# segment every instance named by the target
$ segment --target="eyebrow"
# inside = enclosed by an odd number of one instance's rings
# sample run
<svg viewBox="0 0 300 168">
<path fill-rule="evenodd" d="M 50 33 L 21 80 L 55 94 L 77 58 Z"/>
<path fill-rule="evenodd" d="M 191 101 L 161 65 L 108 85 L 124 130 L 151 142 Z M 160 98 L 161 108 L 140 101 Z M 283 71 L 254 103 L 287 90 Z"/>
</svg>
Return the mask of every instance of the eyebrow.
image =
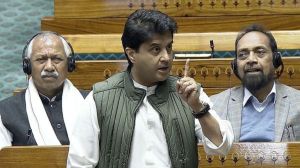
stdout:
<svg viewBox="0 0 300 168">
<path fill-rule="evenodd" d="M 160 46 L 162 44 L 156 43 L 152 43 L 151 42 L 150 47 L 155 46 Z"/>
<path fill-rule="evenodd" d="M 267 46 L 261 45 L 259 46 L 257 46 L 252 49 L 252 50 L 263 49 L 268 49 Z M 242 48 L 238 50 L 238 52 L 243 51 L 248 51 L 251 49 L 247 48 Z"/>
<path fill-rule="evenodd" d="M 40 58 L 46 58 L 44 57 L 49 58 L 55 58 L 60 57 L 58 58 L 63 57 L 65 56 L 61 54 L 56 54 L 58 53 L 54 54 L 53 54 L 49 56 L 45 54 L 36 54 L 35 57 Z"/>
<path fill-rule="evenodd" d="M 162 45 L 162 43 L 158 43 L 154 42 L 150 44 L 150 46 L 161 45 Z M 173 40 L 171 41 L 166 45 L 168 45 L 173 44 Z"/>
</svg>

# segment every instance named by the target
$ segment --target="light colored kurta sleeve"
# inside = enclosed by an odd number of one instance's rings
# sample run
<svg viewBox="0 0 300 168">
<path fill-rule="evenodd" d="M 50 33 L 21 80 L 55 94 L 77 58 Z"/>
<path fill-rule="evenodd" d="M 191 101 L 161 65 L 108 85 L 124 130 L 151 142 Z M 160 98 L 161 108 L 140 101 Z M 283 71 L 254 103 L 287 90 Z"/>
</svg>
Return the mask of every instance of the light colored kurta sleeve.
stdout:
<svg viewBox="0 0 300 168">
<path fill-rule="evenodd" d="M 201 87 L 200 96 L 200 100 L 209 104 L 211 108 L 209 112 L 217 121 L 219 124 L 220 130 L 223 137 L 223 141 L 222 141 L 221 145 L 217 146 L 214 144 L 203 134 L 200 123 L 198 119 L 195 119 L 195 129 L 196 135 L 200 144 L 202 141 L 206 153 L 212 155 L 212 154 L 219 155 L 226 155 L 230 149 L 232 145 L 234 138 L 233 130 L 231 125 L 229 121 L 220 119 L 220 118 L 217 114 L 213 109 L 213 105 L 206 93 L 204 92 L 202 88 Z"/>
<path fill-rule="evenodd" d="M 2 122 L 1 115 L 0 116 L 0 149 L 2 149 L 4 147 L 13 145 L 11 144 L 12 140 L 12 136 L 10 132 L 6 129 Z"/>
<path fill-rule="evenodd" d="M 99 135 L 100 131 L 98 123 L 97 116 L 96 106 L 93 97 L 92 91 L 85 100 L 85 105 L 87 110 L 79 114 L 77 120 L 76 125 L 70 139 L 70 145 L 67 163 L 67 168 L 91 168 L 96 166 L 98 162 L 99 156 Z"/>
</svg>

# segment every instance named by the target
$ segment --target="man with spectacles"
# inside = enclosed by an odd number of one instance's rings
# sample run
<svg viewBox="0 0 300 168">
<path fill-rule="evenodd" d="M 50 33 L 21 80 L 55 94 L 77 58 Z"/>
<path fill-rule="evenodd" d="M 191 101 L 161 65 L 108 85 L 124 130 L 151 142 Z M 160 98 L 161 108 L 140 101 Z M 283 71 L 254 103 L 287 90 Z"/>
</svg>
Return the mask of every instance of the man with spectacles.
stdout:
<svg viewBox="0 0 300 168">
<path fill-rule="evenodd" d="M 241 86 L 234 87 L 220 93 L 211 97 L 215 109 L 221 117 L 230 121 L 232 125 L 235 137 L 235 142 L 276 142 L 300 140 L 300 113 L 300 109 L 298 105 L 300 101 L 300 91 L 277 82 L 277 78 L 280 77 L 284 67 L 280 54 L 277 50 L 277 44 L 272 34 L 259 25 L 250 25 L 238 34 L 235 44 L 235 49 L 236 57 L 232 63 L 232 68 L 235 74 L 242 82 Z"/>
</svg>

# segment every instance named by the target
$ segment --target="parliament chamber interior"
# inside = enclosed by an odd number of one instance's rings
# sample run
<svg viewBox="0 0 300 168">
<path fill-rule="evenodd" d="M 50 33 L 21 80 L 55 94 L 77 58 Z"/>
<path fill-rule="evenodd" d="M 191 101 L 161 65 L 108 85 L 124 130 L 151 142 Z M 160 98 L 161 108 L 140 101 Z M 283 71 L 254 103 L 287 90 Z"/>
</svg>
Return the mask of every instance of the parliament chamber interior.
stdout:
<svg viewBox="0 0 300 168">
<path fill-rule="evenodd" d="M 126 70 L 128 64 L 122 46 L 121 40 L 124 24 L 129 14 L 140 8 L 159 10 L 174 18 L 178 25 L 178 30 L 175 34 L 173 48 L 175 57 L 170 75 L 182 77 L 184 75 L 185 61 L 190 57 L 190 67 L 188 75 L 200 83 L 209 96 L 240 84 L 240 80 L 235 76 L 230 64 L 235 55 L 235 39 L 239 31 L 247 25 L 255 23 L 262 24 L 273 33 L 283 58 L 284 69 L 279 82 L 300 90 L 300 1 L 294 0 L 52 0 L 45 0 L 44 4 L 34 1 L 41 4 L 35 6 L 32 2 L 33 9 L 48 8 L 46 14 L 39 13 L 39 19 L 40 25 L 39 30 L 56 32 L 64 36 L 73 46 L 76 60 L 76 69 L 68 77 L 77 88 L 85 90 L 91 90 L 94 83 L 105 80 L 116 73 Z M 232 148 L 228 154 L 224 156 L 206 155 L 202 145 L 198 145 L 199 167 L 204 168 L 215 168 L 220 167 L 229 168 L 236 167 L 241 168 L 270 167 L 288 167 L 295 168 L 300 167 L 300 142 L 284 142 L 264 143 L 234 143 Z M 68 150 L 68 146 L 56 146 L 54 147 L 8 147 L 0 150 L 0 167 L 65 167 Z M 1 90 L 5 90 L 0 98 L 3 99 L 14 94 L 26 87 L 26 80 L 19 67 L 16 77 L 5 78 L 0 84 Z M 17 51 L 13 55 L 19 58 L 13 62 L 14 66 L 21 63 L 21 53 Z M 4 68 L 4 64 L 0 63 L 0 75 L 5 76 L 6 71 L 11 70 Z M 5 81 L 16 81 L 16 78 L 19 83 L 11 85 L 9 90 L 5 87 L 11 83 Z M 14 34 L 22 34 L 22 30 L 16 30 Z M 11 58 L 6 61 L 3 55 L 1 62 L 9 62 Z M 17 43 L 22 47 L 26 41 Z M 8 4 L 7 10 L 13 6 Z M 4 18 L 9 16 L 3 15 L 0 19 Z M 11 22 L 18 22 L 16 19 Z M 2 39 L 2 43 L 7 42 Z"/>
</svg>

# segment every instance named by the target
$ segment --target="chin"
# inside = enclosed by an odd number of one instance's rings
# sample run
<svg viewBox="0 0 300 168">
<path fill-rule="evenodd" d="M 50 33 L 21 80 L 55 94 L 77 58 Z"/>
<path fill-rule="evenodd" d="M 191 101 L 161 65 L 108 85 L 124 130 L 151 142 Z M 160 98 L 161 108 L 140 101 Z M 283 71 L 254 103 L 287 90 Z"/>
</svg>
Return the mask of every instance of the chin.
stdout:
<svg viewBox="0 0 300 168">
<path fill-rule="evenodd" d="M 160 82 L 165 81 L 167 79 L 169 75 L 164 75 L 166 76 L 161 76 L 157 78 L 157 81 Z"/>
<path fill-rule="evenodd" d="M 50 90 L 57 89 L 59 86 L 56 84 L 46 84 L 45 83 L 44 88 L 46 88 Z"/>
<path fill-rule="evenodd" d="M 44 83 L 44 87 L 45 86 L 49 88 L 57 88 L 61 86 L 62 86 L 63 82 L 53 81 L 50 82 L 50 81 L 46 83 Z"/>
<path fill-rule="evenodd" d="M 243 80 L 243 85 L 250 91 L 255 91 L 260 89 L 266 86 L 271 79 L 271 78 L 262 74 L 258 75 L 246 75 L 244 79 Z"/>
</svg>

